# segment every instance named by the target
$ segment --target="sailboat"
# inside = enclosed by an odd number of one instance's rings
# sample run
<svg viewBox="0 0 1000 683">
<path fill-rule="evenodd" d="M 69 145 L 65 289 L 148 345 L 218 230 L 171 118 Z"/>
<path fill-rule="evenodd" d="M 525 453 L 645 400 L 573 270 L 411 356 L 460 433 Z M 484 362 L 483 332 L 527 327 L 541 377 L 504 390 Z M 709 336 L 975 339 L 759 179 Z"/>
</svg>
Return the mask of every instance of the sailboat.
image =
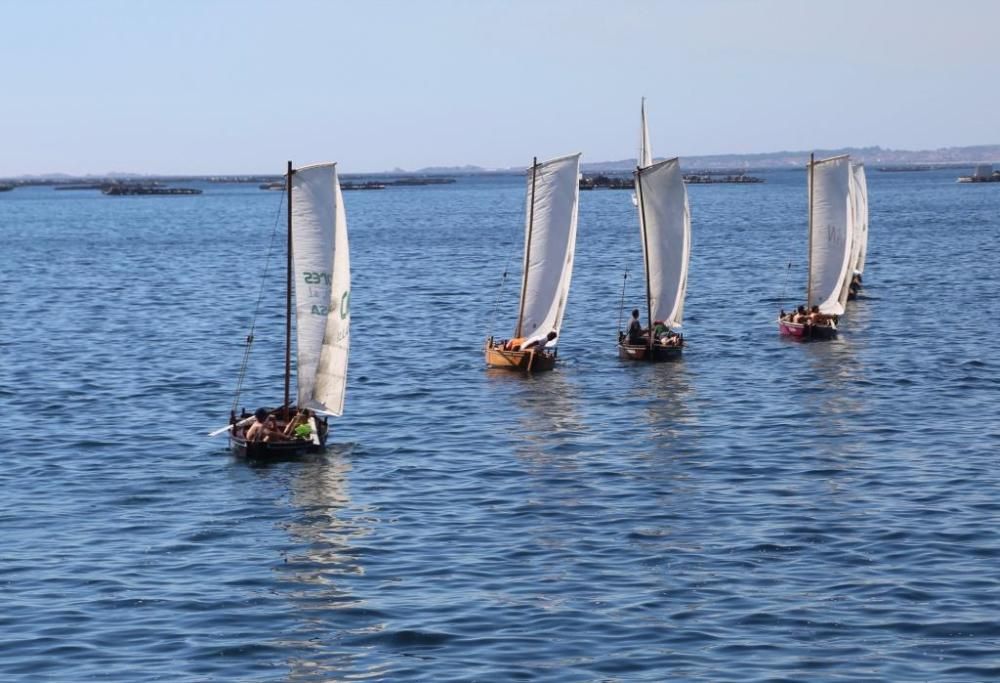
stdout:
<svg viewBox="0 0 1000 683">
<path fill-rule="evenodd" d="M 537 157 L 528 171 L 524 250 L 521 291 L 516 327 L 512 338 L 499 340 L 489 337 L 485 347 L 485 358 L 488 366 L 529 372 L 551 370 L 556 362 L 558 339 L 569 291 L 574 256 L 578 217 L 580 153 L 539 163 Z"/>
<path fill-rule="evenodd" d="M 808 169 L 809 208 L 808 213 L 808 273 L 805 311 L 779 315 L 778 325 L 781 334 L 797 338 L 831 338 L 837 335 L 837 318 L 844 313 L 850 280 L 846 275 L 851 267 L 853 238 L 854 210 L 851 197 L 852 175 L 849 155 L 817 160 L 811 154 Z"/>
<path fill-rule="evenodd" d="M 329 430 L 328 415 L 341 416 L 344 404 L 350 339 L 350 266 L 346 218 L 336 164 L 324 163 L 294 169 L 289 161 L 286 179 L 287 203 L 287 244 L 285 310 L 285 345 L 283 402 L 275 408 L 261 408 L 253 413 L 235 411 L 239 395 L 238 389 L 228 428 L 231 447 L 237 452 L 251 458 L 288 457 L 323 450 Z M 293 291 L 295 324 L 297 396 L 291 397 Z M 261 441 L 251 431 L 256 422 L 273 420 Z M 251 330 L 244 358 L 254 337 Z"/>
<path fill-rule="evenodd" d="M 848 299 L 854 299 L 861 287 L 867 252 L 868 232 L 868 205 L 867 186 L 865 170 L 863 164 L 851 164 L 852 175 L 851 196 L 854 225 L 851 264 L 848 274 L 849 282 Z"/>
<path fill-rule="evenodd" d="M 622 359 L 659 361 L 678 357 L 682 353 L 683 337 L 672 329 L 681 327 L 686 290 L 691 238 L 690 214 L 687 194 L 678 157 L 653 164 L 643 98 L 640 157 L 634 176 L 644 262 L 647 326 L 645 335 L 640 339 L 619 332 L 618 354 Z"/>
</svg>

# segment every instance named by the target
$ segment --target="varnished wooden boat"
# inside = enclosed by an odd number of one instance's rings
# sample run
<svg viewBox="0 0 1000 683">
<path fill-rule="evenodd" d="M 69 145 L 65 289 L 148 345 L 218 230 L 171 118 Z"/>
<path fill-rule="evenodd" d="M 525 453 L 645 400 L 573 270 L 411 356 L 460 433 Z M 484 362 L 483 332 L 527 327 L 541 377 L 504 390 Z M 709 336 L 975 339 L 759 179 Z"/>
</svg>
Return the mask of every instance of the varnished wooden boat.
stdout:
<svg viewBox="0 0 1000 683">
<path fill-rule="evenodd" d="M 485 351 L 486 355 L 486 362 L 489 367 L 531 372 L 551 371 L 555 366 L 557 354 L 555 350 L 542 349 L 538 350 L 534 349 L 523 351 L 504 350 L 501 344 L 495 344 L 491 339 L 487 344 Z"/>
<path fill-rule="evenodd" d="M 578 209 L 580 153 L 540 163 L 535 159 L 529 170 L 526 203 L 524 262 L 517 322 L 512 337 L 519 344 L 527 344 L 533 348 L 505 348 L 506 340 L 499 341 L 490 336 L 484 348 L 485 362 L 488 367 L 525 372 L 538 372 L 552 370 L 556 364 L 558 336 L 569 291 L 575 247 Z"/>
</svg>

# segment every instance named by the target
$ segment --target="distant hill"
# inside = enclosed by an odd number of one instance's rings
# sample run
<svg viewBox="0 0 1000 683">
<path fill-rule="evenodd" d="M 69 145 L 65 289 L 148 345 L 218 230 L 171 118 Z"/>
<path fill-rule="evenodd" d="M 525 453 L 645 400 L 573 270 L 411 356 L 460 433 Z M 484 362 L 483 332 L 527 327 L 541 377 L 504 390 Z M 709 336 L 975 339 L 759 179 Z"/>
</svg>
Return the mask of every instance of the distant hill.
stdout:
<svg viewBox="0 0 1000 683">
<path fill-rule="evenodd" d="M 979 145 L 963 147 L 953 147 L 919 151 L 895 150 L 878 147 L 827 149 L 812 150 L 818 158 L 849 154 L 852 158 L 869 166 L 939 165 L 945 166 L 1000 162 L 1000 145 Z M 801 168 L 809 159 L 810 151 L 782 151 L 769 153 L 696 156 L 686 156 L 681 159 L 682 166 L 689 169 L 762 169 Z M 586 172 L 609 171 L 632 171 L 636 164 L 635 158 L 626 160 L 583 163 L 580 168 Z"/>
</svg>

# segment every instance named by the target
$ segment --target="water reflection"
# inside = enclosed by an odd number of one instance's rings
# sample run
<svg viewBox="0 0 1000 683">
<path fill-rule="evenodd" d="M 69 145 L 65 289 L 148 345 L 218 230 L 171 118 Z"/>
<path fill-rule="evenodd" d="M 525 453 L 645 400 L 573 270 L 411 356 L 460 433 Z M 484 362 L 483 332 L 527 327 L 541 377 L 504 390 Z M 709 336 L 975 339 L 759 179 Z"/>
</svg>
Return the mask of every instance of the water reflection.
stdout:
<svg viewBox="0 0 1000 683">
<path fill-rule="evenodd" d="M 852 310 L 851 325 L 845 325 L 836 339 L 825 342 L 805 343 L 803 349 L 811 374 L 812 391 L 803 392 L 802 401 L 813 424 L 811 428 L 816 435 L 824 437 L 818 441 L 821 448 L 840 449 L 843 437 L 848 437 L 858 431 L 857 418 L 863 416 L 866 410 L 864 379 L 865 379 L 864 352 L 866 334 L 855 329 L 854 323 L 861 325 L 868 324 L 865 316 L 854 316 L 856 308 Z"/>
<path fill-rule="evenodd" d="M 550 372 L 527 376 L 507 371 L 503 379 L 490 374 L 491 381 L 510 382 L 510 403 L 519 409 L 520 441 L 517 450 L 519 456 L 531 459 L 545 454 L 574 453 L 578 451 L 578 443 L 587 434 L 588 426 L 580 411 L 578 392 L 579 388 L 574 377 L 558 369 Z"/>
<path fill-rule="evenodd" d="M 678 439 L 686 427 L 696 424 L 696 420 L 692 405 L 695 397 L 686 366 L 682 359 L 675 362 L 653 365 L 648 368 L 650 372 L 644 385 L 645 389 L 643 393 L 646 405 L 645 413 L 649 424 L 651 435 L 661 447 L 669 444 Z"/>
<path fill-rule="evenodd" d="M 352 509 L 348 483 L 351 470 L 350 447 L 333 447 L 322 455 L 290 465 L 289 495 L 290 513 L 282 524 L 292 543 L 282 563 L 276 570 L 276 585 L 282 587 L 283 596 L 293 604 L 298 624 L 294 633 L 289 633 L 279 646 L 295 654 L 288 661 L 287 680 L 341 680 L 374 674 L 363 660 L 365 653 L 339 646 L 335 639 L 348 633 L 383 629 L 365 608 L 365 601 L 354 596 L 349 587 L 351 579 L 363 576 L 365 572 L 362 556 L 363 539 L 372 533 L 370 519 Z"/>
</svg>

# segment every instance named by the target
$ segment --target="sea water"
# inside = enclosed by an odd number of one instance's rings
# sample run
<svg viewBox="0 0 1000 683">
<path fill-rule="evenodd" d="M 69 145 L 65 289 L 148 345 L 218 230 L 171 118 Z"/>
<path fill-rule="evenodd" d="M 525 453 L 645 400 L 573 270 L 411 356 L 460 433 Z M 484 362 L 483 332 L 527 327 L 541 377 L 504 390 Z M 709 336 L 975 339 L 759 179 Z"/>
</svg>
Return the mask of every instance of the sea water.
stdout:
<svg viewBox="0 0 1000 683">
<path fill-rule="evenodd" d="M 869 168 L 870 240 L 863 295 L 850 305 L 836 341 L 804 344 L 778 337 L 776 313 L 804 301 L 806 241 L 805 171 L 768 172 L 764 184 L 689 186 L 693 232 L 683 360 L 654 365 L 618 361 L 615 344 L 623 313 L 644 303 L 637 215 L 626 190 L 581 192 L 576 264 L 555 372 L 528 377 L 484 368 L 482 341 L 514 331 L 523 247 L 524 178 L 460 177 L 455 184 L 345 193 L 352 257 L 352 343 L 345 415 L 333 421 L 328 452 L 297 461 L 256 466 L 234 458 L 209 431 L 226 424 L 251 323 L 256 338 L 238 408 L 280 403 L 284 349 L 283 197 L 250 185 L 203 184 L 200 196 L 114 198 L 35 186 L 0 194 L 0 412 L 6 432 L 0 476 L 0 680 L 334 681 L 992 680 L 1000 676 L 1000 390 L 998 384 L 1000 185 L 956 185 L 957 171 L 885 174 Z"/>
</svg>

